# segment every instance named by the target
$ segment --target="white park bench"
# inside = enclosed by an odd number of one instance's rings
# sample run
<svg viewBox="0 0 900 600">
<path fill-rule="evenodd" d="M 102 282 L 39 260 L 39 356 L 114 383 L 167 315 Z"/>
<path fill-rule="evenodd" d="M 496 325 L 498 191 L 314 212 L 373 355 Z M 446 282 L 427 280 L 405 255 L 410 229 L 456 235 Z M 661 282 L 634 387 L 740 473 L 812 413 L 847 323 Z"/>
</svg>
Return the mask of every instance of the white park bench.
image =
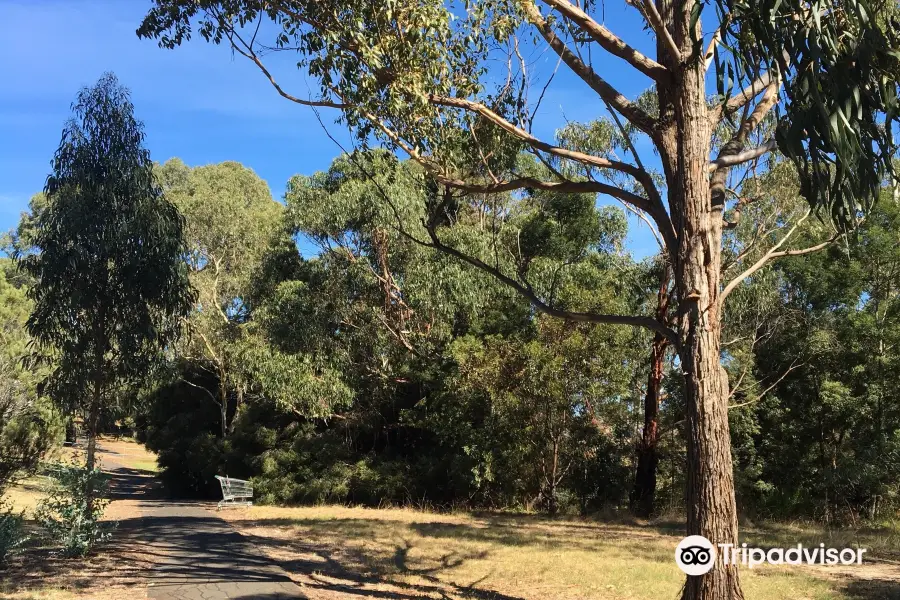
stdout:
<svg viewBox="0 0 900 600">
<path fill-rule="evenodd" d="M 253 489 L 248 481 L 215 475 L 220 484 L 223 498 L 217 505 L 217 509 L 221 509 L 224 506 L 237 506 L 239 505 L 252 506 Z"/>
</svg>

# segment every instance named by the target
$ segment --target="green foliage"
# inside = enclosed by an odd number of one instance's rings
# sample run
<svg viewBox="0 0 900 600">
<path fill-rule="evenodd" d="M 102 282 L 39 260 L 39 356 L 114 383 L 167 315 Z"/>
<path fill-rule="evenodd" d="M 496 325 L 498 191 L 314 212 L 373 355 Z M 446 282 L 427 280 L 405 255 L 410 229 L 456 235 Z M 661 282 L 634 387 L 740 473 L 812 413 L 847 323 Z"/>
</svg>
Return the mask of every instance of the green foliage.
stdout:
<svg viewBox="0 0 900 600">
<path fill-rule="evenodd" d="M 610 449 L 626 446 L 630 434 L 628 415 L 623 411 L 624 405 L 613 400 L 629 394 L 636 371 L 634 363 L 640 356 L 621 329 L 568 325 L 544 318 L 539 320 L 533 339 L 500 338 L 490 337 L 481 342 L 466 337 L 454 344 L 454 353 L 459 365 L 458 390 L 486 394 L 490 427 L 482 438 L 469 440 L 466 450 L 471 455 L 480 455 L 485 467 L 476 472 L 480 485 L 490 486 L 517 472 L 521 493 L 549 512 L 556 512 L 560 504 L 560 490 L 570 490 L 578 497 L 581 509 L 600 508 L 607 502 L 618 503 L 627 485 L 627 455 Z M 589 480 L 580 479 L 586 472 L 599 469 L 604 462 L 608 477 Z M 614 356 L 618 359 L 607 361 L 597 358 Z"/>
<path fill-rule="evenodd" d="M 260 396 L 273 399 L 299 414 L 320 417 L 329 416 L 336 407 L 347 404 L 351 398 L 336 372 L 320 358 L 286 352 L 272 346 L 253 321 L 256 305 L 254 295 L 261 282 L 257 276 L 264 268 L 263 259 L 270 244 L 278 243 L 283 207 L 272 199 L 268 186 L 252 171 L 233 161 L 190 169 L 176 158 L 156 168 L 156 176 L 170 198 L 185 216 L 190 280 L 199 294 L 188 323 L 189 335 L 178 350 L 184 359 L 215 374 L 219 386 L 208 391 L 209 398 L 220 407 L 220 437 L 226 437 L 233 427 L 232 419 L 245 399 Z"/>
<path fill-rule="evenodd" d="M 895 398 L 900 332 L 900 258 L 898 251 L 898 204 L 884 198 L 848 245 L 785 260 L 767 283 L 778 292 L 755 353 L 752 378 L 758 382 L 738 391 L 738 402 L 747 406 L 733 411 L 732 422 L 738 424 L 739 470 L 749 474 L 741 493 L 748 508 L 767 516 L 810 515 L 829 520 L 848 520 L 885 514 L 900 504 L 900 489 L 897 484 L 900 467 L 900 414 Z"/>
<path fill-rule="evenodd" d="M 896 83 L 900 68 L 900 41 L 896 25 L 897 5 L 879 0 L 848 0 L 839 3 L 791 0 L 718 0 L 714 5 L 726 25 L 722 30 L 723 45 L 731 50 L 729 58 L 720 58 L 736 65 L 730 72 L 738 82 L 752 80 L 762 72 L 777 73 L 784 82 L 784 101 L 777 105 L 781 112 L 776 137 L 780 150 L 797 165 L 803 195 L 843 229 L 853 228 L 859 213 L 871 209 L 886 178 L 893 179 L 893 158 L 897 149 L 893 136 L 900 114 Z M 725 69 L 719 68 L 719 93 L 726 93 Z"/>
<path fill-rule="evenodd" d="M 25 532 L 25 524 L 24 511 L 16 513 L 10 505 L 0 503 L 0 565 L 4 564 L 11 558 L 22 551 L 24 545 L 29 539 Z"/>
<path fill-rule="evenodd" d="M 80 464 L 75 458 L 70 465 L 57 464 L 50 473 L 54 483 L 47 496 L 35 510 L 35 519 L 59 547 L 64 557 L 79 557 L 87 555 L 98 545 L 108 540 L 113 526 L 100 520 L 109 501 L 102 498 L 107 487 L 107 478 L 99 468 L 89 469 Z"/>
<path fill-rule="evenodd" d="M 327 172 L 292 179 L 287 195 L 284 230 L 276 235 L 251 278 L 251 309 L 244 324 L 248 333 L 231 349 L 249 378 L 243 405 L 229 404 L 232 428 L 224 442 L 216 439 L 214 407 L 208 396 L 218 385 L 215 377 L 182 364 L 180 378 L 208 391 L 174 380 L 152 394 L 145 432 L 149 447 L 159 450 L 164 480 L 174 489 L 215 497 L 214 473 L 252 478 L 259 502 L 431 503 L 446 506 L 461 502 L 492 506 L 549 507 L 549 496 L 563 510 L 588 510 L 619 501 L 627 491 L 628 465 L 627 440 L 635 429 L 609 397 L 628 393 L 642 363 L 633 360 L 633 334 L 617 328 L 560 328 L 535 316 L 524 302 L 492 279 L 410 239 L 402 232 L 425 235 L 420 223 L 434 197 L 420 169 L 381 151 L 338 157 Z M 616 282 L 617 274 L 639 269 L 617 253 L 625 231 L 621 212 L 595 208 L 589 196 L 570 206 L 545 193 L 485 198 L 485 210 L 509 211 L 510 218 L 502 223 L 504 243 L 526 231 L 531 244 L 526 261 L 542 286 L 554 287 L 557 302 L 580 310 L 588 306 L 620 311 L 639 297 L 629 283 Z M 547 462 L 546 447 L 528 441 L 543 434 L 544 392 L 551 393 L 563 454 L 554 494 L 547 492 L 536 469 Z M 489 218 L 460 207 L 453 226 L 441 230 L 455 242 L 488 253 L 493 230 L 482 226 Z M 530 365 L 527 376 L 512 379 L 503 391 L 484 387 L 497 378 L 483 365 L 481 378 L 467 376 L 485 354 L 513 368 L 521 363 Z M 299 257 L 291 238 L 299 234 L 313 240 L 322 251 L 309 261 Z M 551 372 L 558 367 L 573 371 L 570 387 L 561 388 Z M 580 391 L 587 390 L 598 412 L 589 420 Z M 590 353 L 622 356 L 606 369 Z"/>
<path fill-rule="evenodd" d="M 226 378 L 228 435 L 221 436 L 219 407 L 210 399 L 220 391 L 220 375 L 205 362 L 173 361 L 174 375 L 150 389 L 142 434 L 158 453 L 163 479 L 174 492 L 216 498 L 215 473 L 252 479 L 260 502 L 419 504 L 586 512 L 625 505 L 634 470 L 646 373 L 647 335 L 611 326 L 568 323 L 541 316 L 494 279 L 427 246 L 422 221 L 443 213 L 435 229 L 441 240 L 529 282 L 538 296 L 573 311 L 653 314 L 659 275 L 658 260 L 637 264 L 621 250 L 626 230 L 622 212 L 596 206 L 590 196 L 565 198 L 539 190 L 479 197 L 478 204 L 445 202 L 419 167 L 382 151 L 339 156 L 328 171 L 291 179 L 284 209 L 252 264 L 240 269 L 239 300 L 246 309 L 227 316 L 236 332 L 226 349 L 241 378 Z M 890 392 L 898 386 L 900 260 L 896 203 L 884 201 L 855 237 L 817 253 L 786 258 L 779 269 L 754 272 L 728 299 L 722 360 L 733 388 L 729 412 L 738 497 L 742 511 L 753 516 L 877 517 L 900 503 L 900 414 Z M 737 224 L 725 235 L 724 272 L 733 278 L 783 237 L 785 221 L 807 212 L 793 164 L 776 160 L 765 173 L 748 176 L 743 189 L 753 201 L 725 214 Z M 682 510 L 685 480 L 684 395 L 677 369 L 664 380 L 659 417 L 659 509 Z M 797 247 L 813 244 L 829 233 L 824 223 L 808 221 L 796 234 Z M 309 258 L 300 257 L 295 240 L 301 236 L 316 243 L 320 252 Z M 168 178 L 186 187 L 191 171 L 167 162 Z"/>
<path fill-rule="evenodd" d="M 160 384 L 151 390 L 147 399 L 148 411 L 141 416 L 140 439 L 152 450 L 158 453 L 157 461 L 161 478 L 167 489 L 180 496 L 195 497 L 214 497 L 219 485 L 214 477 L 218 474 L 240 477 L 245 474 L 229 468 L 224 459 L 224 441 L 218 437 L 220 416 L 218 408 L 205 393 L 191 385 L 202 386 L 209 390 L 215 390 L 218 382 L 206 372 L 186 363 L 180 377 Z"/>
<path fill-rule="evenodd" d="M 183 222 L 174 205 L 163 197 L 161 188 L 153 182 L 150 154 L 142 147 L 143 132 L 134 114 L 127 90 L 109 73 L 95 87 L 82 89 L 73 107 L 74 117 L 66 125 L 44 192 L 47 204 L 34 216 L 29 242 L 34 251 L 19 254 L 19 267 L 37 282 L 27 292 L 34 305 L 26 326 L 38 350 L 53 363 L 47 390 L 60 405 L 80 405 L 86 397 L 98 404 L 97 392 L 128 381 L 140 380 L 153 360 L 173 338 L 191 297 L 181 259 L 184 249 L 182 237 Z"/>
<path fill-rule="evenodd" d="M 25 368 L 23 362 L 28 352 L 28 337 L 25 331 L 25 325 L 31 306 L 26 296 L 26 290 L 8 283 L 4 272 L 0 269 L 0 497 L 9 484 L 17 477 L 34 471 L 40 459 L 60 438 L 61 429 L 58 417 L 46 401 L 37 398 L 37 385 L 44 371 Z"/>
</svg>

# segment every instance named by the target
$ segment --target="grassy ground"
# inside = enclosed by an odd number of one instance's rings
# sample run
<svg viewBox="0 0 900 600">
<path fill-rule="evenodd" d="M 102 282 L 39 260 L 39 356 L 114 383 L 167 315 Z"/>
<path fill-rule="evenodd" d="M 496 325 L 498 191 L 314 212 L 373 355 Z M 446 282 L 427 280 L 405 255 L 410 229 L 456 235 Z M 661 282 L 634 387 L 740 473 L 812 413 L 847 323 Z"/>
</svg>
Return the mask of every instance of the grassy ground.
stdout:
<svg viewBox="0 0 900 600">
<path fill-rule="evenodd" d="M 282 508 L 257 507 L 222 511 L 223 516 L 283 566 L 314 600 L 347 600 L 361 595 L 378 598 L 421 597 L 460 599 L 532 600 L 557 599 L 652 600 L 677 597 L 684 577 L 673 562 L 674 548 L 682 535 L 668 526 L 646 526 L 506 515 L 436 514 L 404 509 L 379 510 L 341 507 Z M 900 597 L 900 570 L 873 569 L 862 578 L 860 573 L 771 566 L 741 571 L 747 599 L 784 600 L 883 600 Z M 777 534 L 756 529 L 747 539 Z"/>
<path fill-rule="evenodd" d="M 14 559 L 8 567 L 0 570 L 0 600 L 138 600 L 147 597 L 146 584 L 141 579 L 143 570 L 148 567 L 145 558 L 134 553 L 131 549 L 116 546 L 114 535 L 112 543 L 94 556 L 82 559 L 65 559 L 56 555 L 53 548 L 43 538 L 31 520 L 28 524 L 32 538 L 24 554 Z M 111 440 L 102 440 L 98 448 L 101 461 L 115 462 L 133 469 L 156 472 L 155 456 L 140 445 L 130 440 Z M 34 509 L 46 494 L 49 478 L 38 475 L 21 482 L 7 491 L 5 498 L 17 511 L 24 510 L 27 519 L 32 519 Z M 116 500 L 109 505 L 103 519 L 112 522 L 139 515 L 138 502 L 131 500 Z M 52 458 L 67 463 L 75 453 L 69 448 L 61 448 Z"/>
<path fill-rule="evenodd" d="M 682 535 L 680 522 L 641 523 L 548 518 L 502 514 L 441 514 L 405 509 L 368 509 L 329 506 L 297 508 L 259 507 L 225 510 L 218 513 L 282 566 L 313 600 L 331 600 L 440 598 L 450 600 L 651 600 L 677 598 L 684 577 L 673 562 L 674 547 Z M 825 530 L 806 524 L 768 524 L 742 528 L 742 541 L 768 548 L 803 544 L 869 548 L 864 567 L 822 568 L 765 566 L 741 572 L 747 600 L 900 600 L 900 527 Z M 33 548 L 10 578 L 0 571 L 0 600 L 118 600 L 147 597 L 140 573 L 149 565 L 115 543 L 93 558 L 73 561 L 51 557 L 45 548 Z M 155 471 L 155 457 L 135 442 L 107 440 L 101 444 L 101 456 L 106 463 L 144 471 Z M 11 491 L 14 503 L 28 512 L 42 496 L 43 480 L 34 477 Z M 118 500 L 109 505 L 107 519 L 125 519 L 138 513 L 135 501 Z"/>
</svg>

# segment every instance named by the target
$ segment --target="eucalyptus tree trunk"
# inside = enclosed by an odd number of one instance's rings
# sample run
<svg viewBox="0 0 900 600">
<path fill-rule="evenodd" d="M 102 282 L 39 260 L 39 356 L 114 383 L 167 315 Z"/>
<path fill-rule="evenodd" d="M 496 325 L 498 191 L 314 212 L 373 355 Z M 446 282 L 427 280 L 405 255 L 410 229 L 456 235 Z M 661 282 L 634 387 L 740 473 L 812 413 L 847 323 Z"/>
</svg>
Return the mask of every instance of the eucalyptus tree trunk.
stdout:
<svg viewBox="0 0 900 600">
<path fill-rule="evenodd" d="M 88 473 L 85 492 L 87 518 L 92 519 L 94 511 L 94 500 L 95 492 L 93 484 L 94 480 L 92 473 L 96 465 L 96 444 L 103 390 L 104 368 L 104 358 L 106 342 L 105 330 L 106 322 L 106 306 L 101 301 L 98 311 L 98 316 L 94 334 L 95 338 L 93 376 L 93 387 L 86 417 L 88 442 L 86 452 L 86 469 Z"/>
<path fill-rule="evenodd" d="M 669 24 L 676 44 L 687 61 L 680 65 L 668 65 L 672 70 L 671 80 L 659 85 L 661 129 L 658 138 L 667 184 L 669 208 L 678 240 L 672 258 L 677 305 L 676 326 L 679 344 L 678 350 L 685 383 L 687 454 L 687 535 L 703 535 L 714 545 L 725 543 L 737 544 L 737 517 L 728 415 L 728 380 L 720 361 L 721 315 L 719 303 L 723 205 L 713 202 L 708 171 L 711 149 L 711 124 L 707 105 L 704 56 L 693 50 L 693 39 L 701 34 L 698 20 L 691 29 L 691 3 L 684 0 L 659 0 L 660 13 Z M 719 563 L 704 576 L 687 576 L 683 594 L 683 600 L 739 600 L 743 598 L 736 566 Z M 660 57 L 669 57 L 669 53 L 661 51 Z"/>
<path fill-rule="evenodd" d="M 224 369 L 220 368 L 219 375 L 219 388 L 218 392 L 219 398 L 220 418 L 221 438 L 224 440 L 228 435 L 227 411 L 228 407 L 228 392 L 226 382 Z"/>
<path fill-rule="evenodd" d="M 644 424 L 637 454 L 637 465 L 634 483 L 629 499 L 630 509 L 636 516 L 647 518 L 651 516 L 655 507 L 655 495 L 657 479 L 659 430 L 658 417 L 666 354 L 669 344 L 668 339 L 660 333 L 656 333 L 651 344 L 650 367 L 644 401 Z M 671 276 L 670 268 L 667 264 L 663 269 L 658 290 L 656 318 L 661 323 L 666 324 L 669 301 L 669 288 Z"/>
</svg>

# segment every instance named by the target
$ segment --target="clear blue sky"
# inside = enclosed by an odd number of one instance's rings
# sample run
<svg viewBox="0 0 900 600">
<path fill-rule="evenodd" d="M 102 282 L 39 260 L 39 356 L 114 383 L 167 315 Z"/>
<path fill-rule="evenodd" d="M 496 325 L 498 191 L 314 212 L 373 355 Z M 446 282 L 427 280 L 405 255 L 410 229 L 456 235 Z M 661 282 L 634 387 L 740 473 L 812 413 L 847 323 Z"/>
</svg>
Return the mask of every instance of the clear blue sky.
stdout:
<svg viewBox="0 0 900 600">
<path fill-rule="evenodd" d="M 340 150 L 326 135 L 312 111 L 280 98 L 251 62 L 239 56 L 233 58 L 227 46 L 213 46 L 198 39 L 174 51 L 159 49 L 153 41 L 139 40 L 134 32 L 150 3 L 139 0 L 0 0 L 0 88 L 0 232 L 15 226 L 30 197 L 42 189 L 64 123 L 79 87 L 94 83 L 105 71 L 113 71 L 131 91 L 137 115 L 145 123 L 146 143 L 154 160 L 162 162 L 176 155 L 192 166 L 234 159 L 253 169 L 268 183 L 275 198 L 280 198 L 291 175 L 325 169 Z M 601 104 L 582 82 L 559 75 L 542 105 L 540 124 L 535 133 L 547 138 L 567 120 L 585 120 L 599 114 Z M 650 55 L 649 36 L 642 30 L 633 9 L 625 14 L 622 7 L 607 7 L 607 24 Z M 603 73 L 627 95 L 635 96 L 648 81 L 622 67 L 618 60 L 606 58 L 602 63 Z M 639 257 L 656 251 L 655 241 L 633 217 L 629 246 Z M 278 74 L 296 95 L 307 96 L 309 87 L 297 69 L 282 68 Z M 345 143 L 348 134 L 333 122 L 336 115 L 326 110 L 320 114 L 332 134 Z M 556 61 L 548 55 L 541 60 L 552 68 Z"/>
</svg>

